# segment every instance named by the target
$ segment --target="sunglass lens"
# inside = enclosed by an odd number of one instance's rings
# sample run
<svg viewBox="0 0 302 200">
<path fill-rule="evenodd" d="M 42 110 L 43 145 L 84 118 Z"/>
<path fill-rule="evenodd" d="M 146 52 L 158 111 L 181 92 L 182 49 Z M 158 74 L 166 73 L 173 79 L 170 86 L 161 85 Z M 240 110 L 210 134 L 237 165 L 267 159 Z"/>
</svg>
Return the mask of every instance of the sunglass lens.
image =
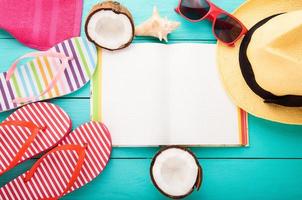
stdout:
<svg viewBox="0 0 302 200">
<path fill-rule="evenodd" d="M 217 18 L 215 23 L 214 26 L 214 31 L 217 37 L 222 41 L 226 43 L 230 43 L 235 41 L 240 35 L 242 31 L 243 28 L 241 24 L 232 17 L 228 15 L 224 14 L 220 14 Z"/>
<path fill-rule="evenodd" d="M 210 6 L 206 0 L 182 0 L 179 9 L 180 7 L 180 12 L 186 17 L 189 19 L 194 20 L 198 20 L 202 18 L 209 12 L 210 8 Z"/>
</svg>

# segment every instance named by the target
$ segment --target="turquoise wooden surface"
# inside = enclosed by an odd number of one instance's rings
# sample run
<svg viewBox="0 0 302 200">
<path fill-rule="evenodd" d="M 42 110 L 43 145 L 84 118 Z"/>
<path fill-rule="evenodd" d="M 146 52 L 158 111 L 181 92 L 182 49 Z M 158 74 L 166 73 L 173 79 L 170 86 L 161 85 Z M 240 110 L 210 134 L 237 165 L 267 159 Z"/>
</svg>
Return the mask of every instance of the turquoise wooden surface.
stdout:
<svg viewBox="0 0 302 200">
<path fill-rule="evenodd" d="M 204 182 L 200 191 L 194 193 L 187 199 L 290 199 L 302 199 L 302 169 L 302 126 L 295 126 L 280 124 L 249 116 L 250 147 L 244 148 L 191 148 L 197 155 L 204 170 Z M 64 199 L 140 199 L 165 199 L 153 186 L 149 177 L 149 170 L 150 160 L 158 148 L 114 148 L 111 161 L 105 171 L 95 180 L 84 187 L 65 197 Z M 133 14 L 136 25 L 151 15 L 153 5 L 157 5 L 160 13 L 168 18 L 180 21 L 183 25 L 169 37 L 170 42 L 192 42 L 215 43 L 211 30 L 209 22 L 189 23 L 174 13 L 173 9 L 177 4 L 177 0 L 120 0 Z M 73 121 L 73 128 L 89 120 L 90 113 L 89 85 L 75 93 L 52 101 L 66 110 L 70 115 Z M 21 55 L 32 50 L 21 45 L 4 31 L 0 31 L 0 71 L 6 71 L 12 61 Z M 0 186 L 30 168 L 36 159 L 32 159 L 15 168 L 0 178 Z M 242 0 L 212 0 L 218 5 L 229 11 L 233 10 L 244 1 Z M 96 3 L 96 0 L 85 0 L 83 19 L 85 18 L 92 5 Z M 135 39 L 135 42 L 155 42 L 156 40 L 140 37 Z M 0 114 L 0 122 L 9 115 L 9 112 Z"/>
</svg>

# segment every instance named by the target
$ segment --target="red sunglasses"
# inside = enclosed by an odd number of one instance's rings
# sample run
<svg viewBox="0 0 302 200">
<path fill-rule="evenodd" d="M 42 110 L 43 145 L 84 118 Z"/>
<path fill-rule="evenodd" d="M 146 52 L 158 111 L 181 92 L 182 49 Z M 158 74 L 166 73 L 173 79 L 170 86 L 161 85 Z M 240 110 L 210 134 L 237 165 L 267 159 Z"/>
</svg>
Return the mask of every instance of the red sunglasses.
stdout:
<svg viewBox="0 0 302 200">
<path fill-rule="evenodd" d="M 178 6 L 175 10 L 176 12 L 186 19 L 192 22 L 197 22 L 206 19 L 210 20 L 213 24 L 212 30 L 216 39 L 229 46 L 233 46 L 236 41 L 240 39 L 240 37 L 246 34 L 247 28 L 236 18 L 230 14 L 218 7 L 214 4 L 208 0 L 180 0 Z"/>
</svg>

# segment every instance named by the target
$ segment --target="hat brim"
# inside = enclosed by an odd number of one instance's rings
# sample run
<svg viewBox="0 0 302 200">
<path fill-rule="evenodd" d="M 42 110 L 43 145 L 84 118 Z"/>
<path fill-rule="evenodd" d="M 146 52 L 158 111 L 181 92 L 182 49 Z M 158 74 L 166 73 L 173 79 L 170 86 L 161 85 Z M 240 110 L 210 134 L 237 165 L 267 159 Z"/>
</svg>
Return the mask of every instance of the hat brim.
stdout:
<svg viewBox="0 0 302 200">
<path fill-rule="evenodd" d="M 226 91 L 236 105 L 253 115 L 269 120 L 289 124 L 302 124 L 302 107 L 288 107 L 264 103 L 262 98 L 258 96 L 249 88 L 244 79 L 241 72 L 239 62 L 239 50 L 242 39 L 236 43 L 234 48 L 228 47 L 218 42 L 217 47 L 217 64 L 221 79 Z M 302 10 L 302 1 L 292 0 L 249 0 L 240 6 L 234 13 L 237 18 L 245 24 L 248 29 L 261 20 L 275 14 L 298 10 Z"/>
</svg>

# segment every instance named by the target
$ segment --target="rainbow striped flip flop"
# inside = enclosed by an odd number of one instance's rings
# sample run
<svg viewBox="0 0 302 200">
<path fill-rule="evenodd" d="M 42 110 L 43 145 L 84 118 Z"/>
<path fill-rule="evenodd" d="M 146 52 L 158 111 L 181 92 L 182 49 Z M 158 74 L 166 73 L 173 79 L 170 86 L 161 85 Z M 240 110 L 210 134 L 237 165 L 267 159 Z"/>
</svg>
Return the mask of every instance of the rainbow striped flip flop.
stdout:
<svg viewBox="0 0 302 200">
<path fill-rule="evenodd" d="M 14 109 L 28 103 L 54 98 L 72 93 L 85 85 L 90 79 L 95 71 L 97 60 L 97 50 L 95 46 L 85 38 L 79 37 L 74 37 L 56 45 L 50 49 L 46 51 L 35 52 L 24 55 L 15 61 L 7 72 L 0 73 L 0 97 L 0 112 L 2 112 Z M 32 57 L 34 58 L 25 64 L 18 66 L 18 63 L 23 59 Z"/>
</svg>

